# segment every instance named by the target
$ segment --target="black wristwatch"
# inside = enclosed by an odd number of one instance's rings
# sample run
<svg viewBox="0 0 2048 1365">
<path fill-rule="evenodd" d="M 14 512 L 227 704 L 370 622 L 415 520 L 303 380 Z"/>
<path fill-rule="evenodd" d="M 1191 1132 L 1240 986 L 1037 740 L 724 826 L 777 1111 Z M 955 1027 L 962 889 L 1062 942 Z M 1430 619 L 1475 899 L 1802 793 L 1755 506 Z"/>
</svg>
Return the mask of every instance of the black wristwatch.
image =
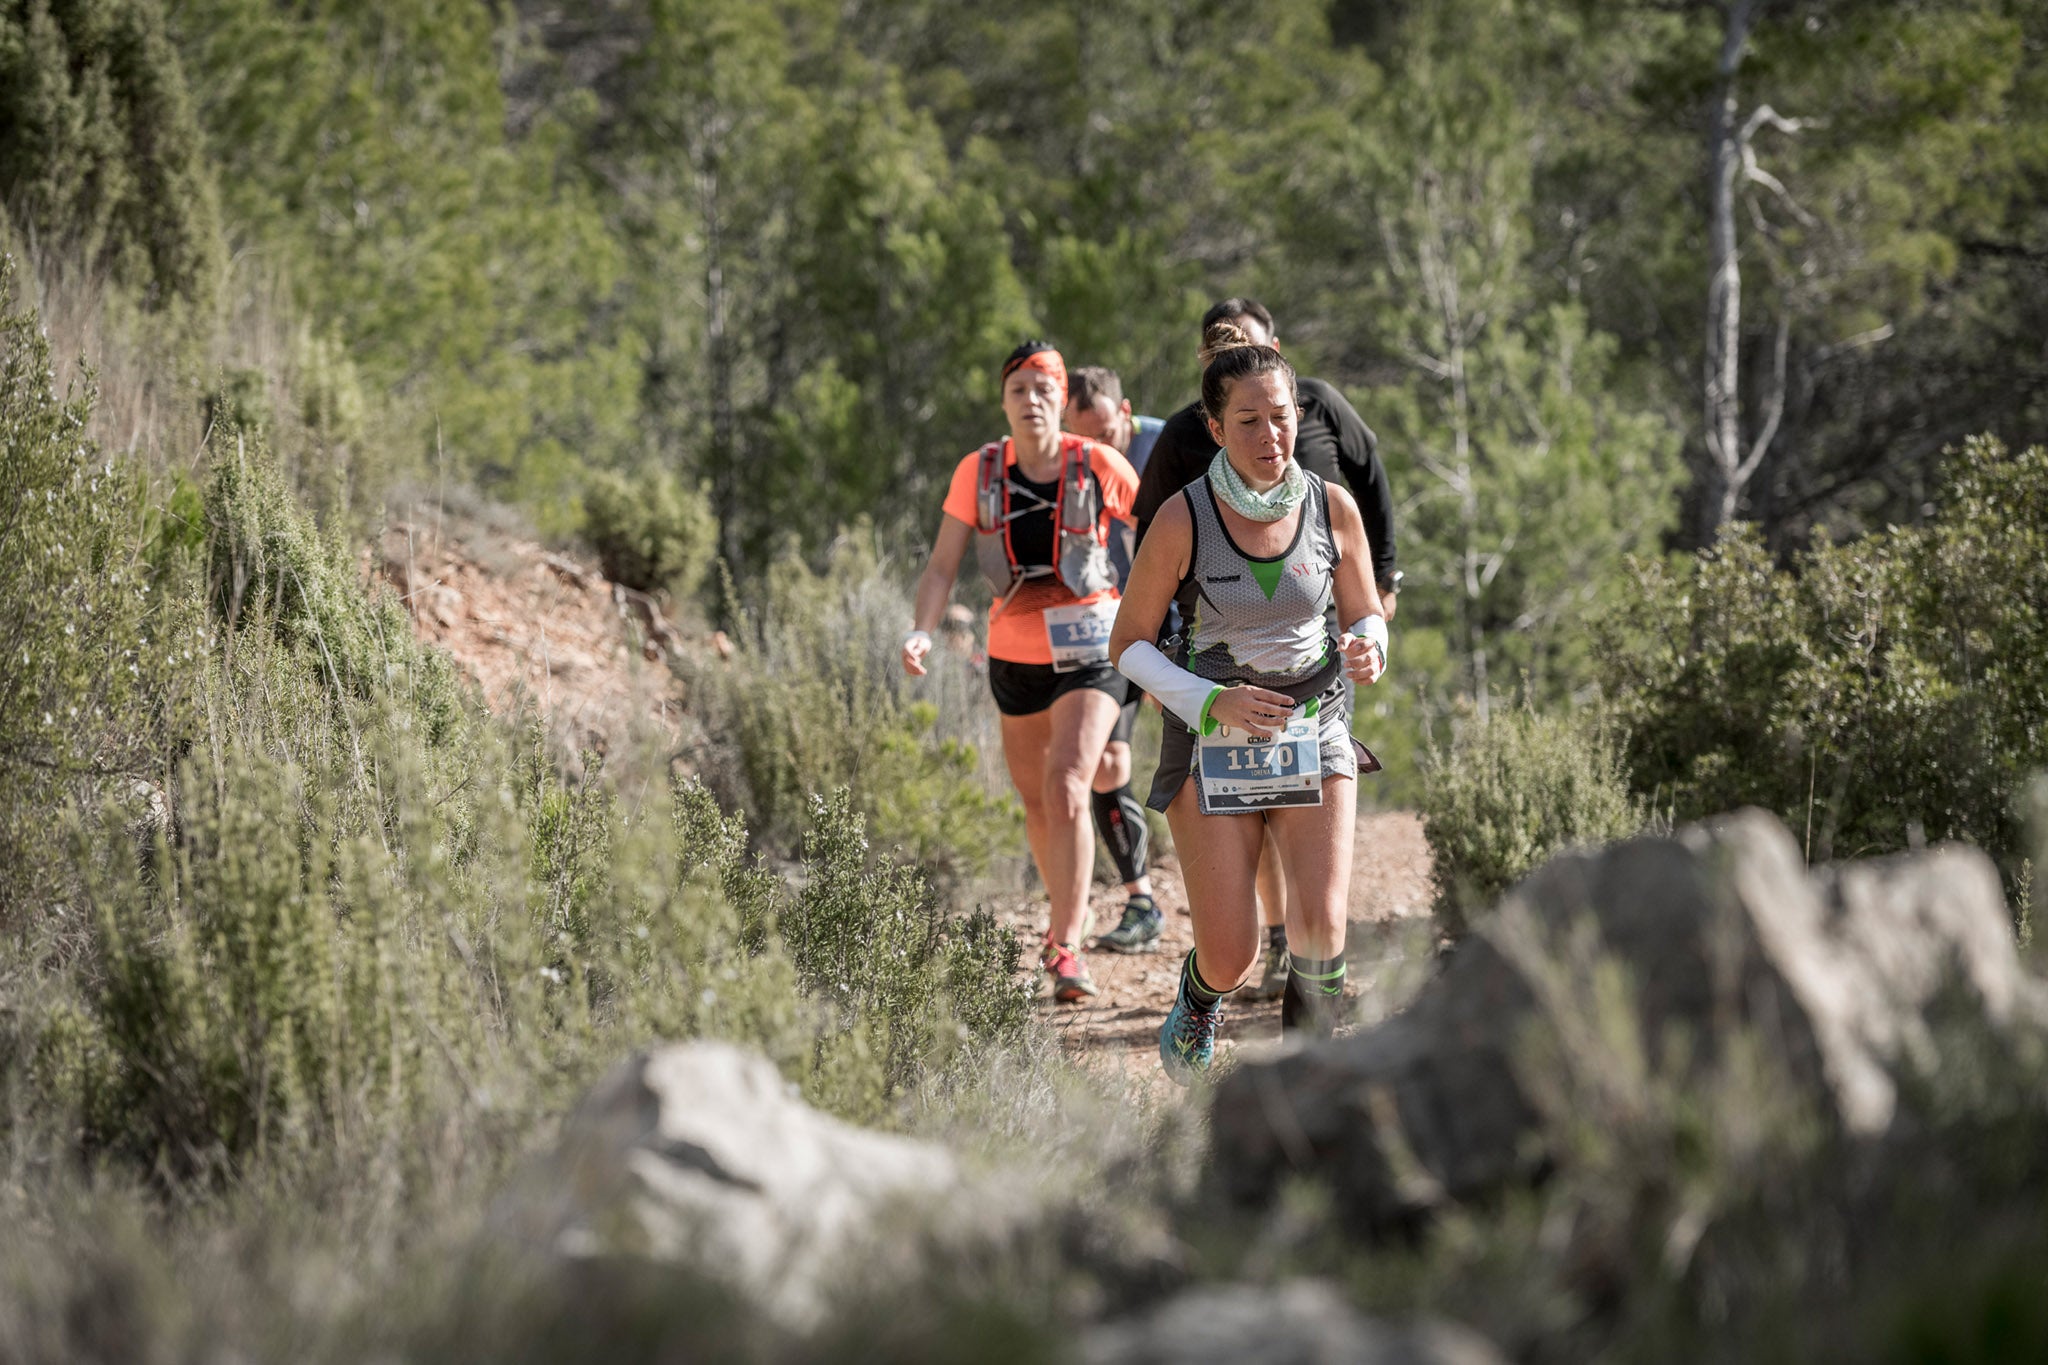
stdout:
<svg viewBox="0 0 2048 1365">
<path fill-rule="evenodd" d="M 1404 571 L 1396 570 L 1387 579 L 1381 580 L 1376 584 L 1380 593 L 1389 595 L 1398 594 L 1405 576 Z"/>
</svg>

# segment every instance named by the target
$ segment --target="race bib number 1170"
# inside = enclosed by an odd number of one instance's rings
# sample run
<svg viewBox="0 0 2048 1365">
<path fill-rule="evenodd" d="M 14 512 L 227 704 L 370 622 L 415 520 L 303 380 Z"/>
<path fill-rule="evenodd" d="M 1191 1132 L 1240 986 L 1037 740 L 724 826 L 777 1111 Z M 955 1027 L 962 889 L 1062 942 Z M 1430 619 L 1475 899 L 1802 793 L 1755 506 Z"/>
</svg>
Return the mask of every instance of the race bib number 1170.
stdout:
<svg viewBox="0 0 2048 1365">
<path fill-rule="evenodd" d="M 1313 700 L 1295 711 L 1280 731 L 1270 736 L 1224 726 L 1198 739 L 1198 793 L 1201 810 L 1207 815 L 1245 813 L 1287 806 L 1319 806 L 1322 802 L 1322 775 L 1320 769 L 1318 704 Z"/>
</svg>

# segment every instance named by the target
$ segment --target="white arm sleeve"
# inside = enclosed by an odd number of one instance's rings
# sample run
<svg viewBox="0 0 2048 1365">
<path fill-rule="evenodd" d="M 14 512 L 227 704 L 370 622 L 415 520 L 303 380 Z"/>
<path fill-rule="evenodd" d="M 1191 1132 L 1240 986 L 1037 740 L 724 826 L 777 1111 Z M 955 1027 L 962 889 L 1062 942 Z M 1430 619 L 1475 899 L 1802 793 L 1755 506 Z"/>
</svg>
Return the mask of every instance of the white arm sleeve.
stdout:
<svg viewBox="0 0 2048 1365">
<path fill-rule="evenodd" d="M 1129 646 L 1118 661 L 1119 671 L 1155 698 L 1185 724 L 1204 734 L 1217 724 L 1207 715 L 1210 703 L 1224 688 L 1172 663 L 1156 645 L 1141 640 Z"/>
<path fill-rule="evenodd" d="M 1361 618 L 1349 627 L 1349 633 L 1354 636 L 1368 639 L 1378 646 L 1383 664 L 1389 659 L 1388 644 L 1388 627 L 1383 617 L 1377 614 L 1372 614 Z"/>
</svg>

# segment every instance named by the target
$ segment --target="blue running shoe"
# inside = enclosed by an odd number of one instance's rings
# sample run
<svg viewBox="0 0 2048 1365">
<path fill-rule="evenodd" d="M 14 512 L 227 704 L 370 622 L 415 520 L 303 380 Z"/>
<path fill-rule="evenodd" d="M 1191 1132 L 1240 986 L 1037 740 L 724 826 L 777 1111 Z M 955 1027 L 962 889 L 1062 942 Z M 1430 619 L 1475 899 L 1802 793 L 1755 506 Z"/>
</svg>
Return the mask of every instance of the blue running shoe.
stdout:
<svg viewBox="0 0 2048 1365">
<path fill-rule="evenodd" d="M 1159 1044 L 1161 1058 L 1168 1077 L 1176 1083 L 1185 1086 L 1191 1084 L 1196 1076 L 1207 1071 L 1213 1061 L 1216 1032 L 1223 1015 L 1221 1002 L 1206 1011 L 1197 1007 L 1183 990 L 1177 993 L 1173 1006 L 1162 1025 Z"/>
</svg>

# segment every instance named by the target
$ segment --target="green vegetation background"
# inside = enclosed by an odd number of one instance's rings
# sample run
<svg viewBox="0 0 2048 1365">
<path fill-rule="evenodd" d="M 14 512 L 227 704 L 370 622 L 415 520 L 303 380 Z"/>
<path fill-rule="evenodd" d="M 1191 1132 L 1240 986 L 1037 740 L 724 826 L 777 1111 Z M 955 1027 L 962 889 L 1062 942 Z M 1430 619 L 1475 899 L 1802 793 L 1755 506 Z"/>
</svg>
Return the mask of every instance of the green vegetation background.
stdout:
<svg viewBox="0 0 2048 1365">
<path fill-rule="evenodd" d="M 1966 837 L 1997 857 L 2023 931 L 2038 893 L 2026 824 L 2029 776 L 2048 766 L 2048 482 L 2040 337 L 2048 327 L 2048 5 L 2029 0 L 1758 4 L 1735 94 L 1797 123 L 1758 125 L 1740 195 L 1742 434 L 1761 454 L 1727 525 L 1701 415 L 1711 238 L 1706 137 L 1730 7 L 1659 0 L 1047 4 L 1014 16 L 954 1 L 462 5 L 439 0 L 7 0 L 0 4 L 0 367 L 0 1217 L 34 1232 L 0 1253 L 12 1294 L 0 1355 L 177 1358 L 223 1336 L 263 1353 L 439 1350 L 451 1319 L 580 1320 L 542 1285 L 448 1265 L 490 1191 L 594 1072 L 648 1037 L 729 1036 L 763 1047 L 812 1100 L 859 1120 L 948 1133 L 980 1152 L 1061 1154 L 1053 1205 L 1114 1224 L 1194 1207 L 1186 1134 L 1096 1110 L 1027 1017 L 1006 935 L 966 906 L 1018 837 L 964 668 L 913 690 L 890 662 L 951 465 L 998 428 L 993 363 L 1026 333 L 1120 371 L 1139 410 L 1165 415 L 1194 395 L 1194 320 L 1225 292 L 1263 297 L 1301 368 L 1339 384 L 1382 437 L 1407 571 L 1390 682 L 1369 695 L 1358 729 L 1392 764 L 1380 798 L 1426 811 L 1449 935 L 1554 848 L 1758 802 L 1784 815 L 1817 860 Z M 737 639 L 734 664 L 688 679 L 714 745 L 700 785 L 673 784 L 657 749 L 631 746 L 571 780 L 535 735 L 484 716 L 390 598 L 364 591 L 351 550 L 397 500 L 475 489 Z M 1532 1269 L 1516 1209 L 1431 1259 L 1356 1262 L 1357 1277 L 1534 1341 L 1589 1305 Z M 930 1312 L 865 1326 L 914 1354 L 962 1320 L 1033 1351 L 1050 1314 L 1137 1270 L 1049 1233 L 1012 1284 L 965 1269 Z M 1708 1309 L 1667 1285 L 1616 1330 L 1643 1355 Z M 2010 1307 L 1992 1263 L 1928 1339 L 1952 1344 Z M 668 1283 L 622 1288 L 612 1319 L 673 1330 Z M 1756 1323 L 1819 1282 L 1794 1275 L 1732 1310 Z M 319 1308 L 258 1311 L 291 1275 L 322 1280 Z M 1354 1266 L 1309 1233 L 1268 1268 Z M 465 1346 L 480 1357 L 550 1349 L 512 1326 Z M 381 1328 L 367 1305 L 412 1274 L 420 1299 Z M 708 1309 L 695 1342 L 762 1344 Z M 1829 1288 L 1845 1316 L 1887 1281 Z"/>
</svg>

